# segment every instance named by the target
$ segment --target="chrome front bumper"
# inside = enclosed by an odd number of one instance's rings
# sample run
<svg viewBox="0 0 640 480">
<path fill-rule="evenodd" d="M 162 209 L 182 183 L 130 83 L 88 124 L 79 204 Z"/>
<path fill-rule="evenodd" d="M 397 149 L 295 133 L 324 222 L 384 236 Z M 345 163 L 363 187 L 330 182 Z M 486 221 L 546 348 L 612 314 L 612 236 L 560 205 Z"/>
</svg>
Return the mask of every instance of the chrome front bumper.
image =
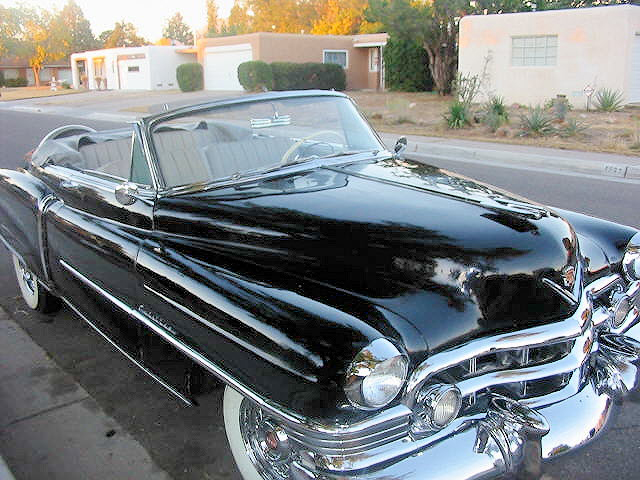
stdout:
<svg viewBox="0 0 640 480">
<path fill-rule="evenodd" d="M 594 283 L 583 292 L 581 306 L 573 317 L 548 329 L 531 329 L 518 335 L 506 335 L 497 341 L 518 346 L 525 339 L 546 342 L 569 338 L 576 339 L 571 354 L 547 369 L 547 373 L 554 374 L 559 365 L 574 372 L 571 382 L 560 391 L 542 397 L 518 401 L 497 395 L 491 397 L 488 409 L 481 413 L 459 417 L 442 431 L 422 436 L 407 431 L 412 403 L 409 397 L 400 405 L 383 413 L 384 418 L 371 419 L 364 424 L 343 429 L 333 428 L 322 432 L 322 440 L 315 438 L 308 429 L 303 437 L 299 429 L 294 427 L 290 435 L 302 448 L 292 467 L 292 479 L 366 479 L 377 480 L 400 479 L 486 479 L 510 473 L 525 473 L 534 479 L 541 471 L 543 462 L 582 446 L 592 440 L 606 427 L 613 409 L 626 394 L 640 388 L 640 285 L 636 282 L 630 286 L 637 306 L 622 325 L 615 329 L 610 322 L 611 312 L 604 308 L 594 309 L 592 299 L 616 280 L 611 277 Z M 503 376 L 528 375 L 531 367 L 503 372 Z M 423 380 L 429 378 L 427 370 L 434 364 L 425 362 L 425 367 L 416 369 Z M 462 355 L 471 355 L 480 343 L 475 341 Z M 409 385 L 409 391 L 415 391 L 420 383 L 416 381 Z M 391 441 L 386 443 L 377 440 L 383 437 Z M 368 443 L 367 449 L 362 449 L 363 443 Z"/>
<path fill-rule="evenodd" d="M 436 443 L 414 451 L 408 456 L 378 469 L 374 468 L 356 472 L 314 472 L 295 462 L 292 469 L 292 479 L 340 479 L 379 480 L 400 479 L 404 480 L 445 479 L 487 479 L 510 473 L 527 473 L 534 479 L 541 471 L 542 463 L 584 445 L 594 439 L 606 427 L 614 408 L 625 394 L 638 388 L 640 384 L 640 343 L 630 337 L 613 334 L 601 344 L 594 375 L 579 393 L 558 403 L 534 410 L 515 401 L 497 397 L 488 413 L 481 418 L 467 420 L 447 436 Z M 640 325 L 628 333 L 640 338 Z"/>
</svg>

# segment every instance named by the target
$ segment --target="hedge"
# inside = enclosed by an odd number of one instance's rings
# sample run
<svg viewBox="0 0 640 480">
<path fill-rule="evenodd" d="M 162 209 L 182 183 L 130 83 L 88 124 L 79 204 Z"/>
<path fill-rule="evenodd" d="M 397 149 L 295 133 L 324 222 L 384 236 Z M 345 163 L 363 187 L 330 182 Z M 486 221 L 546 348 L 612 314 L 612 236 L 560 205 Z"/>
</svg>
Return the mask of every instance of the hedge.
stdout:
<svg viewBox="0 0 640 480">
<path fill-rule="evenodd" d="M 429 62 L 427 53 L 423 47 L 416 42 L 410 39 L 397 38 L 391 37 L 384 48 L 385 80 L 386 86 L 389 90 L 396 91 L 429 91 L 433 89 L 433 81 L 428 67 Z"/>
<path fill-rule="evenodd" d="M 4 74 L 3 71 L 0 70 L 0 87 L 4 86 L 5 84 Z"/>
<path fill-rule="evenodd" d="M 193 62 L 195 63 L 186 63 L 178 66 L 176 70 L 177 81 L 181 91 L 186 92 L 202 90 L 204 85 L 203 76 L 203 68 L 201 64 Z"/>
<path fill-rule="evenodd" d="M 321 89 L 329 90 L 331 89 L 340 90 L 346 90 L 346 75 L 342 66 L 336 64 L 308 63 L 274 62 L 271 65 L 273 76 L 273 90 L 290 90 Z"/>
<path fill-rule="evenodd" d="M 28 86 L 28 80 L 25 78 L 12 78 L 10 79 L 6 79 L 3 84 L 7 87 L 24 87 Z"/>
<path fill-rule="evenodd" d="M 256 60 L 242 63 L 238 66 L 238 76 L 239 82 L 243 87 L 247 91 L 255 92 L 256 91 L 271 90 L 273 87 L 273 74 L 271 66 L 263 61 Z"/>
</svg>

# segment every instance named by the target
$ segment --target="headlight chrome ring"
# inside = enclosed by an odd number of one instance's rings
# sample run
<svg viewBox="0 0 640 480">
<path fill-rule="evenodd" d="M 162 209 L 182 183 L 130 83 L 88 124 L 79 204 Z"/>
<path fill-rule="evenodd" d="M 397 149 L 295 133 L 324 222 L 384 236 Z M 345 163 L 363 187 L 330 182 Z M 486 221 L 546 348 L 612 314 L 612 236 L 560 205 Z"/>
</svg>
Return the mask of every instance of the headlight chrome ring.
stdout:
<svg viewBox="0 0 640 480">
<path fill-rule="evenodd" d="M 627 246 L 622 262 L 623 270 L 628 280 L 633 281 L 640 280 L 640 233 L 637 233 L 632 237 Z"/>
<path fill-rule="evenodd" d="M 381 408 L 387 405 L 396 398 L 404 386 L 408 371 L 408 358 L 393 343 L 386 339 L 380 338 L 375 340 L 357 354 L 347 370 L 344 389 L 349 402 L 356 407 L 363 410 L 372 410 Z"/>
</svg>

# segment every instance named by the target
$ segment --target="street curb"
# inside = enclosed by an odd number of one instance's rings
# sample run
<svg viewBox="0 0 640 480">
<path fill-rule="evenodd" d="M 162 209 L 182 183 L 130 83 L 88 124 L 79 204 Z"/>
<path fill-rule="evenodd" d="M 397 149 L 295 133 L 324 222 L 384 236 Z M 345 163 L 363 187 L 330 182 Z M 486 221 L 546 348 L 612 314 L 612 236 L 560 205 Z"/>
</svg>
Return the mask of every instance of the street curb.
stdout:
<svg viewBox="0 0 640 480">
<path fill-rule="evenodd" d="M 541 154 L 510 150 L 499 150 L 490 148 L 466 147 L 437 142 L 422 142 L 409 139 L 406 153 L 418 153 L 429 157 L 457 161 L 493 163 L 497 165 L 515 167 L 521 166 L 541 168 L 550 168 L 577 173 L 632 179 L 640 179 L 640 166 L 620 163 L 616 161 L 601 161 L 589 159 L 576 159 L 565 156 L 557 156 L 546 154 Z M 381 136 L 388 147 L 392 147 L 397 137 L 382 132 Z"/>
</svg>

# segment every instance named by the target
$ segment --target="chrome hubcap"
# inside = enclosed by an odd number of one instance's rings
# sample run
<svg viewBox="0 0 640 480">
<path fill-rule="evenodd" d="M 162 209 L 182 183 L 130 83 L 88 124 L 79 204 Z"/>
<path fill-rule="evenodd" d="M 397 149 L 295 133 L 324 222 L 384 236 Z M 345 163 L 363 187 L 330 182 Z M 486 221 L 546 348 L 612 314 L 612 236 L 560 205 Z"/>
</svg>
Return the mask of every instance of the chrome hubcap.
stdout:
<svg viewBox="0 0 640 480">
<path fill-rule="evenodd" d="M 21 270 L 22 281 L 25 286 L 32 295 L 35 295 L 36 289 L 35 281 L 33 276 L 30 271 L 25 269 L 24 265 L 20 264 L 19 266 L 20 272 Z"/>
<path fill-rule="evenodd" d="M 241 404 L 240 413 L 240 427 L 243 440 L 247 451 L 254 465 L 263 478 L 270 480 L 284 480 L 289 478 L 292 453 L 288 436 L 282 427 L 272 418 L 267 416 L 261 409 L 245 399 Z"/>
</svg>

